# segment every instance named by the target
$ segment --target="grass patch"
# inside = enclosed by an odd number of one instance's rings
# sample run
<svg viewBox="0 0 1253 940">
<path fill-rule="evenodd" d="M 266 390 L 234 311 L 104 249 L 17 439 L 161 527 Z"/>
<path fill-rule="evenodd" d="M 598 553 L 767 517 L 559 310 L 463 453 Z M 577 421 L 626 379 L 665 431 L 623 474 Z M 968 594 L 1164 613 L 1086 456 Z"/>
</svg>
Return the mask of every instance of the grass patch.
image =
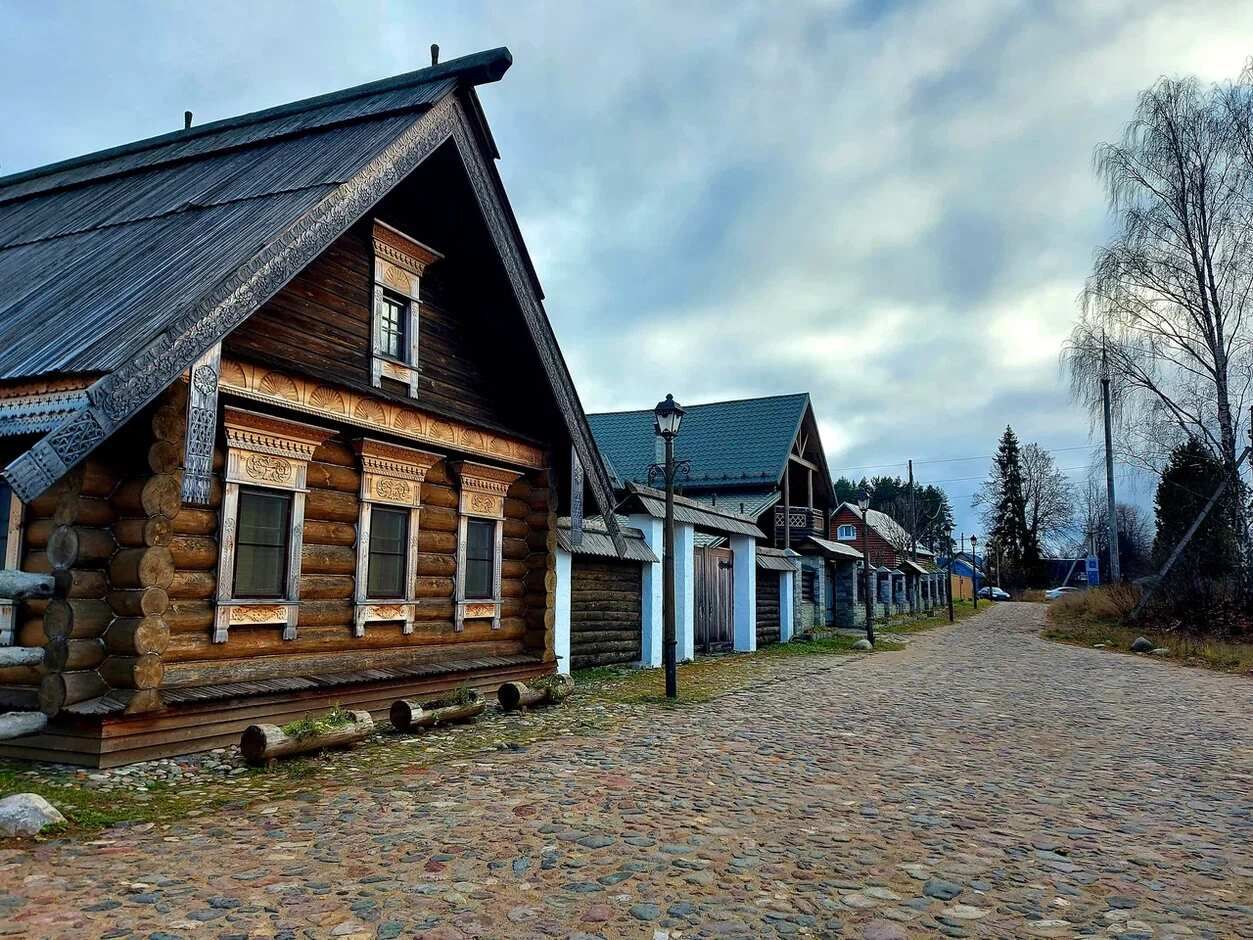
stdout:
<svg viewBox="0 0 1253 940">
<path fill-rule="evenodd" d="M 935 616 L 900 614 L 893 618 L 885 625 L 876 622 L 876 630 L 883 630 L 890 633 L 907 634 L 921 633 L 948 624 L 947 607 L 942 606 L 936 609 Z M 954 623 L 963 620 L 996 606 L 996 602 L 984 600 L 980 600 L 977 610 L 971 601 L 954 599 Z"/>
<path fill-rule="evenodd" d="M 825 655 L 852 655 L 860 653 L 853 645 L 862 637 L 832 634 L 765 647 L 754 653 L 729 653 L 704 657 L 678 665 L 678 699 L 672 700 L 665 697 L 665 674 L 662 668 L 596 667 L 574 673 L 576 687 L 580 693 L 608 701 L 633 705 L 662 705 L 668 707 L 681 707 L 706 702 L 720 695 L 745 688 L 766 671 L 770 663 L 784 658 Z M 875 652 L 901 651 L 904 645 L 878 640 Z"/>
<path fill-rule="evenodd" d="M 27 772 L 11 768 L 0 768 L 0 798 L 19 793 L 35 793 L 45 798 L 67 818 L 67 825 L 44 830 L 43 836 L 65 833 L 91 832 L 123 822 L 140 823 L 168 820 L 182 817 L 195 804 L 170 784 L 154 784 L 145 791 L 101 791 L 80 786 L 73 781 L 72 772 L 59 774 L 52 780 L 42 771 L 39 776 L 30 776 Z"/>
<path fill-rule="evenodd" d="M 319 716 L 307 716 L 301 719 L 293 721 L 281 726 L 281 731 L 296 741 L 326 733 L 354 722 L 354 716 L 349 712 L 336 704 L 329 713 Z"/>
<path fill-rule="evenodd" d="M 1161 630 L 1125 625 L 1123 620 L 1134 606 L 1136 597 L 1133 587 L 1120 585 L 1097 588 L 1060 599 L 1049 605 L 1047 623 L 1042 635 L 1047 639 L 1088 647 L 1103 645 L 1110 650 L 1127 653 L 1136 638 L 1142 635 L 1156 646 L 1169 650 L 1169 654 L 1159 657 L 1188 665 L 1253 676 L 1253 643 L 1212 639 L 1181 631 Z"/>
</svg>

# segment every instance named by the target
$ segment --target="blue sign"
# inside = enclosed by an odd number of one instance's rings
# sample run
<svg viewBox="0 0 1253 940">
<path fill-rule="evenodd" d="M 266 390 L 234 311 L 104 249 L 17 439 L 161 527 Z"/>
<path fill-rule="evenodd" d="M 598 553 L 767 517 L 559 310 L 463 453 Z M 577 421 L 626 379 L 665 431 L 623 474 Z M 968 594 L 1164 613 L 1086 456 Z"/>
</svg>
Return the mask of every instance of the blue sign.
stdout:
<svg viewBox="0 0 1253 940">
<path fill-rule="evenodd" d="M 1089 555 L 1086 560 L 1086 571 L 1088 588 L 1098 586 L 1100 582 L 1099 561 L 1095 555 Z"/>
</svg>

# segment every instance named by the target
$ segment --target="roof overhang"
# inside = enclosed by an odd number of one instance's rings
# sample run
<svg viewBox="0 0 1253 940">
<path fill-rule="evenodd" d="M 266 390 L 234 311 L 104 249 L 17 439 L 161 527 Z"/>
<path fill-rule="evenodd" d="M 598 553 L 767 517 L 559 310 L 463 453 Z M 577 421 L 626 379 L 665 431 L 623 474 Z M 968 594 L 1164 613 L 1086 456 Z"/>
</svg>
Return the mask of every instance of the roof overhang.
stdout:
<svg viewBox="0 0 1253 940">
<path fill-rule="evenodd" d="M 647 544 L 641 531 L 632 527 L 619 526 L 624 550 L 620 550 L 608 533 L 602 519 L 585 519 L 581 541 L 575 544 L 569 517 L 563 517 L 558 521 L 557 541 L 560 548 L 573 555 L 619 559 L 647 563 L 655 563 L 659 560 Z"/>
<path fill-rule="evenodd" d="M 675 495 L 674 500 L 674 517 L 676 522 L 691 525 L 702 531 L 726 535 L 751 537 L 755 540 L 763 539 L 764 535 L 754 520 L 748 517 L 707 506 L 697 501 Z M 640 511 L 654 518 L 665 518 L 665 492 L 629 482 L 626 487 L 627 497 L 618 509 L 627 512 Z"/>
<path fill-rule="evenodd" d="M 804 544 L 812 545 L 823 555 L 833 560 L 840 561 L 861 561 L 864 555 L 852 546 L 810 535 L 806 537 Z"/>
<path fill-rule="evenodd" d="M 540 292 L 494 165 L 484 155 L 482 135 L 477 134 L 460 95 L 451 92 L 421 114 L 352 178 L 333 190 L 226 278 L 209 289 L 190 309 L 122 366 L 93 383 L 86 391 L 86 402 L 4 469 L 3 475 L 20 499 L 28 503 L 46 491 L 180 376 L 204 353 L 247 319 L 443 144 L 452 141 L 456 146 L 478 205 L 511 287 L 596 502 L 606 518 L 609 538 L 622 542 L 613 514 L 613 488 L 539 296 Z"/>
<path fill-rule="evenodd" d="M 795 572 L 800 570 L 799 554 L 789 549 L 782 550 L 763 547 L 758 547 L 756 554 L 756 563 L 758 568 L 764 570 L 771 570 L 783 572 L 788 571 Z"/>
</svg>

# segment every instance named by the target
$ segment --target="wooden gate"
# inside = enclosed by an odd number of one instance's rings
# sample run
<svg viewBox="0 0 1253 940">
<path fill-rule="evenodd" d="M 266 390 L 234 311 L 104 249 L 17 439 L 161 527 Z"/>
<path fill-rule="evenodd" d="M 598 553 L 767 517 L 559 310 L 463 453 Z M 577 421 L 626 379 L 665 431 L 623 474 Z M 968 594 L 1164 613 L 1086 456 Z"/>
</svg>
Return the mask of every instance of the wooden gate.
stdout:
<svg viewBox="0 0 1253 940">
<path fill-rule="evenodd" d="M 695 644 L 700 651 L 707 652 L 729 649 L 733 646 L 734 612 L 733 589 L 733 552 L 728 548 L 715 548 L 703 547 L 695 550 Z"/>
<path fill-rule="evenodd" d="M 780 571 L 758 568 L 756 574 L 756 638 L 758 647 L 778 643 L 781 635 L 780 600 Z"/>
<path fill-rule="evenodd" d="M 571 667 L 575 669 L 614 664 L 636 663 L 641 659 L 641 589 L 642 569 L 639 563 L 581 556 L 574 556 L 571 567 Z"/>
</svg>

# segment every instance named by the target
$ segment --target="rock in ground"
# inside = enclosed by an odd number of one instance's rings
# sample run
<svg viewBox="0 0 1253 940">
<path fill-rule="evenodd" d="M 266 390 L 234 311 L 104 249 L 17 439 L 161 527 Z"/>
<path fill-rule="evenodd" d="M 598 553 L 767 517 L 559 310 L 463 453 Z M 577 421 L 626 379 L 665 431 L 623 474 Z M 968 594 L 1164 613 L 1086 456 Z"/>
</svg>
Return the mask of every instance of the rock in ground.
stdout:
<svg viewBox="0 0 1253 940">
<path fill-rule="evenodd" d="M 852 648 L 856 650 L 868 651 L 873 649 L 873 646 L 868 639 L 862 638 L 855 642 Z"/>
<path fill-rule="evenodd" d="M 43 797 L 32 793 L 21 793 L 12 795 L 0 800 L 0 835 L 9 836 L 25 836 L 36 835 L 49 825 L 66 823 L 65 817 Z"/>
<path fill-rule="evenodd" d="M 1154 649 L 1154 645 L 1145 637 L 1139 635 L 1133 642 L 1130 648 L 1132 652 L 1149 652 Z"/>
</svg>

